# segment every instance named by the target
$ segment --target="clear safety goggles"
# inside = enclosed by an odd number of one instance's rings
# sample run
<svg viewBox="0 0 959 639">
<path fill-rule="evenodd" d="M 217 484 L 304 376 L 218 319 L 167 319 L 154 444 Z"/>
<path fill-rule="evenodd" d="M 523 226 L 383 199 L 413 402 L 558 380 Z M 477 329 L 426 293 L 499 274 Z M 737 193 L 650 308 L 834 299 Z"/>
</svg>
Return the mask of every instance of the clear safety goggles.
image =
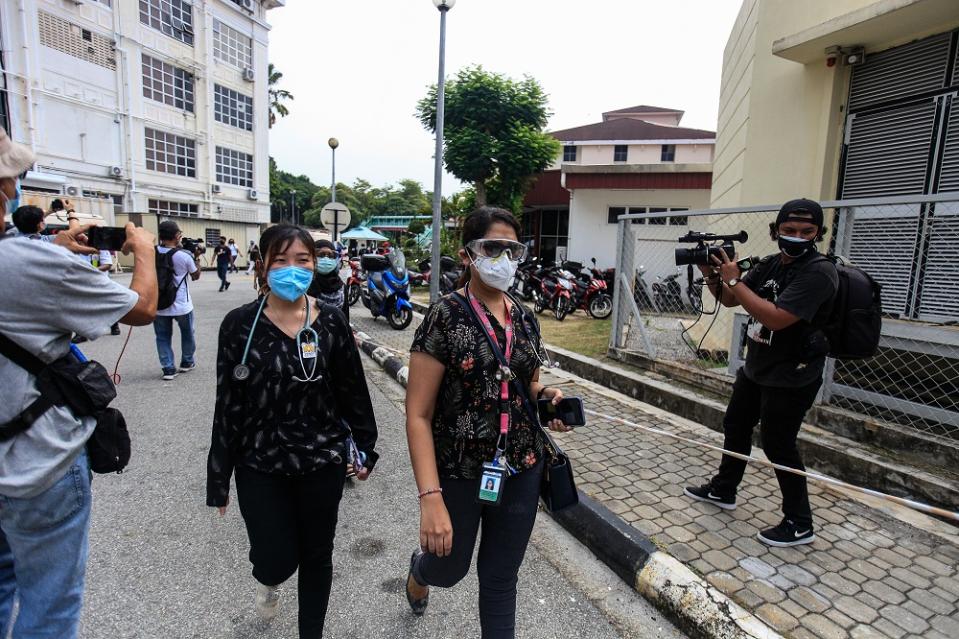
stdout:
<svg viewBox="0 0 959 639">
<path fill-rule="evenodd" d="M 506 254 L 508 259 L 515 261 L 521 261 L 526 257 L 527 251 L 527 246 L 515 240 L 490 238 L 474 240 L 468 243 L 467 247 L 474 255 L 496 259 Z"/>
</svg>

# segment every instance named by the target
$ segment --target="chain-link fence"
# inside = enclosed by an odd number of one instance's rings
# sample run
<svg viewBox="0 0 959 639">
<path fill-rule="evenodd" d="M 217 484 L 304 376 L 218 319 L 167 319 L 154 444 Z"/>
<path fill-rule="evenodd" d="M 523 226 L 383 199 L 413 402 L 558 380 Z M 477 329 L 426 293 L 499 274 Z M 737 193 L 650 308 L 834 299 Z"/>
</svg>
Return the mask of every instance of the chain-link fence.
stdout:
<svg viewBox="0 0 959 639">
<path fill-rule="evenodd" d="M 843 256 L 870 274 L 882 287 L 884 319 L 879 353 L 870 359 L 854 361 L 828 361 L 821 401 L 930 434 L 959 440 L 959 226 L 959 193 L 823 203 L 829 230 L 819 250 Z M 704 287 L 698 267 L 676 266 L 676 249 L 699 249 L 699 243 L 676 241 L 691 231 L 719 235 L 748 234 L 748 241 L 734 243 L 740 259 L 750 256 L 760 258 L 778 250 L 770 237 L 770 223 L 774 221 L 779 206 L 685 212 L 681 215 L 631 214 L 619 217 L 614 311 L 611 346 L 655 360 L 679 362 L 731 376 L 742 364 L 747 346 L 747 316 L 742 308 L 723 308 Z"/>
</svg>

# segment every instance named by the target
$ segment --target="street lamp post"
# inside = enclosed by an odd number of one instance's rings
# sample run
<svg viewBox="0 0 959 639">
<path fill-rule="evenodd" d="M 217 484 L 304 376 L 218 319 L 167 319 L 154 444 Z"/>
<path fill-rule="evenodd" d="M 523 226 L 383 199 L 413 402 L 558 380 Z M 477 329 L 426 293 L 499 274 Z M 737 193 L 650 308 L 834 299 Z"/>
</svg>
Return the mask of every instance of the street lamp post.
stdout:
<svg viewBox="0 0 959 639">
<path fill-rule="evenodd" d="M 332 177 L 331 198 L 332 202 L 336 203 L 336 189 L 335 166 L 335 151 L 339 144 L 338 139 L 331 137 L 328 141 L 332 154 Z M 334 218 L 333 241 L 336 242 L 338 238 L 338 224 L 339 210 L 334 208 Z"/>
<path fill-rule="evenodd" d="M 296 193 L 296 189 L 291 189 L 291 223 L 295 225 L 296 223 L 296 211 L 295 207 L 296 203 L 295 197 Z"/>
<path fill-rule="evenodd" d="M 430 301 L 434 304 L 440 297 L 441 256 L 440 244 L 442 227 L 442 215 L 441 211 L 442 197 L 442 188 L 445 100 L 445 59 L 446 17 L 447 13 L 455 4 L 456 0 L 433 0 L 433 4 L 440 11 L 440 30 L 435 139 L 433 206 L 432 215 L 432 238 L 430 292 Z"/>
</svg>

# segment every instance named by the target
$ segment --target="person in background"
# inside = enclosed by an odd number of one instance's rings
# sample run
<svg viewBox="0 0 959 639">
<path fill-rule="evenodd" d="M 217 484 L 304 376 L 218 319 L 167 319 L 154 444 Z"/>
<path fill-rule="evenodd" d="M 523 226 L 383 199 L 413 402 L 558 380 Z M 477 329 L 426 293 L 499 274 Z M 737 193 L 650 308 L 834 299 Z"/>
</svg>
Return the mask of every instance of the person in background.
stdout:
<svg viewBox="0 0 959 639">
<path fill-rule="evenodd" d="M 230 268 L 232 258 L 232 254 L 227 244 L 227 238 L 221 235 L 219 243 L 214 250 L 214 256 L 216 260 L 218 276 L 221 282 L 219 293 L 229 289 L 230 283 L 227 278 Z"/>
<path fill-rule="evenodd" d="M 268 227 L 259 242 L 264 256 L 259 275 L 264 283 L 260 299 L 230 311 L 221 324 L 217 360 L 217 386 L 211 444 L 207 469 L 207 504 L 225 514 L 229 501 L 230 479 L 235 474 L 238 505 L 249 536 L 252 571 L 256 584 L 255 607 L 263 620 L 272 620 L 278 612 L 279 586 L 298 571 L 299 638 L 316 639 L 322 637 L 333 577 L 332 554 L 339 507 L 345 480 L 348 440 L 351 436 L 365 462 L 356 477 L 365 481 L 376 462 L 377 426 L 360 357 L 351 329 L 340 311 L 305 295 L 315 273 L 315 254 L 312 237 L 304 228 L 285 224 Z"/>
<path fill-rule="evenodd" d="M 29 205 L 19 206 L 13 213 L 12 216 L 13 223 L 20 235 L 35 240 L 39 240 L 51 242 L 54 240 L 54 236 L 41 234 L 46 227 L 44 211 L 38 207 Z"/>
<path fill-rule="evenodd" d="M 0 442 L 0 632 L 15 639 L 40 638 L 76 639 L 83 599 L 92 495 L 86 444 L 97 422 L 93 417 L 78 418 L 65 406 L 52 406 L 33 421 L 29 429 Z M 138 326 L 150 324 L 155 314 L 158 295 L 152 234 L 128 223 L 124 251 L 134 254 L 133 278 L 129 289 L 107 278 L 76 255 L 95 252 L 84 244 L 84 228 L 75 220 L 50 243 L 14 237 L 0 238 L 0 270 L 4 279 L 0 291 L 0 332 L 22 349 L 50 364 L 70 353 L 70 335 L 75 332 L 92 339 L 105 334 L 116 320 Z M 6 213 L 17 209 L 18 178 L 33 162 L 33 154 L 27 147 L 14 143 L 0 127 L 0 228 L 5 224 Z M 5 400 L 0 403 L 0 426 L 15 420 L 39 395 L 34 376 L 1 354 L 0 373 Z"/>
<path fill-rule="evenodd" d="M 168 381 L 174 379 L 179 372 L 184 373 L 197 369 L 194 356 L 196 348 L 195 337 L 194 306 L 189 291 L 189 281 L 197 281 L 201 275 L 197 256 L 180 247 L 182 234 L 177 224 L 171 220 L 166 220 L 158 226 L 159 245 L 156 250 L 161 256 L 174 251 L 172 259 L 174 274 L 177 290 L 175 301 L 171 306 L 158 310 L 154 325 L 157 350 L 162 370 L 162 379 Z M 179 327 L 181 338 L 181 355 L 179 371 L 175 365 L 175 356 L 172 346 L 174 320 Z"/>
<path fill-rule="evenodd" d="M 230 253 L 230 270 L 235 273 L 239 272 L 238 268 L 236 264 L 237 258 L 243 256 L 235 242 L 235 240 L 231 238 L 228 242 L 228 246 Z"/>
<path fill-rule="evenodd" d="M 256 266 L 256 262 L 260 260 L 260 253 L 255 241 L 251 240 L 248 247 L 247 257 L 248 261 L 246 275 L 251 275 Z"/>
<path fill-rule="evenodd" d="M 320 302 L 339 308 L 349 322 L 349 305 L 346 299 L 344 284 L 339 274 L 340 262 L 336 255 L 335 247 L 329 240 L 321 239 L 314 243 L 316 255 L 316 272 L 307 294 Z"/>
</svg>

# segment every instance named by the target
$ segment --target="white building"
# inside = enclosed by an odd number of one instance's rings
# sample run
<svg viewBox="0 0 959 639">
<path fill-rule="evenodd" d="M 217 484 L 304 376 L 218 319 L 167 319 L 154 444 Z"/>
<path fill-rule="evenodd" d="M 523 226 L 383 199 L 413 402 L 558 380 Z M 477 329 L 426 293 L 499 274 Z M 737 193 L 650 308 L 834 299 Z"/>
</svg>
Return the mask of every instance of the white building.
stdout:
<svg viewBox="0 0 959 639">
<path fill-rule="evenodd" d="M 0 122 L 14 139 L 34 148 L 38 163 L 23 181 L 25 201 L 45 204 L 55 197 L 68 198 L 77 209 L 99 212 L 112 224 L 115 213 L 126 212 L 178 218 L 187 235 L 232 236 L 239 242 L 258 236 L 260 225 L 270 222 L 268 156 L 268 10 L 286 4 L 281 0 L 0 0 L 0 45 L 3 82 L 0 86 Z"/>
</svg>

